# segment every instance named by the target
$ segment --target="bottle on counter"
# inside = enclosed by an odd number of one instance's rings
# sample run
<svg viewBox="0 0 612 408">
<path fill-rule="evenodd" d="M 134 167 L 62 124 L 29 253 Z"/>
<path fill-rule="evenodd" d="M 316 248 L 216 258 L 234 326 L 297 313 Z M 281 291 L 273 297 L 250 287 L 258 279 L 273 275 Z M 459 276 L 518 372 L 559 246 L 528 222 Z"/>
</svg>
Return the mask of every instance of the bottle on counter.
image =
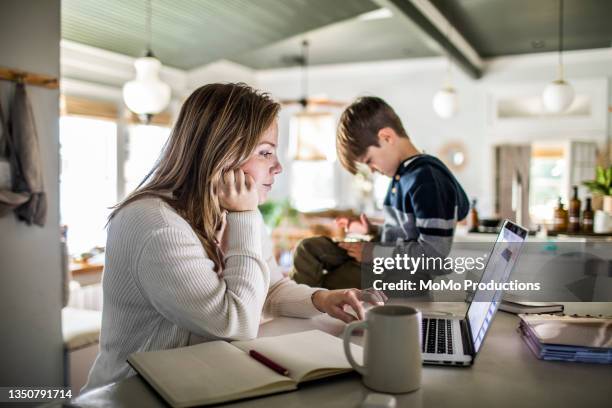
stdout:
<svg viewBox="0 0 612 408">
<path fill-rule="evenodd" d="M 566 232 L 568 225 L 568 212 L 564 208 L 561 196 L 558 199 L 558 204 L 557 209 L 556 207 L 554 211 L 553 224 L 553 230 L 556 232 Z"/>
<path fill-rule="evenodd" d="M 470 212 L 468 218 L 468 224 L 469 232 L 478 232 L 479 223 L 479 219 L 477 209 L 476 210 L 477 199 L 472 199 Z"/>
<path fill-rule="evenodd" d="M 582 231 L 586 233 L 593 233 L 593 224 L 594 214 L 591 203 L 591 199 L 590 197 L 586 199 L 586 204 L 585 208 L 583 212 L 582 227 Z"/>
<path fill-rule="evenodd" d="M 581 231 L 580 224 L 581 201 L 578 197 L 578 187 L 573 185 L 573 196 L 569 204 L 569 219 L 567 231 L 570 233 L 577 233 Z"/>
</svg>

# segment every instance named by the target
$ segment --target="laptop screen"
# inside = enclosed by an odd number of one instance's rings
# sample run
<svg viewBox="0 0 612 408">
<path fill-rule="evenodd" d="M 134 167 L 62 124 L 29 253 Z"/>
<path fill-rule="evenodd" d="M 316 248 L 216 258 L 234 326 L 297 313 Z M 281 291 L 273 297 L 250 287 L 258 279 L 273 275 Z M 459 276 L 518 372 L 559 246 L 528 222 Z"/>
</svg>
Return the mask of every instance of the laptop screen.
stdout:
<svg viewBox="0 0 612 408">
<path fill-rule="evenodd" d="M 491 282 L 500 283 L 507 282 L 528 232 L 521 227 L 507 220 L 502 227 L 481 278 L 480 284 L 486 284 Z M 468 321 L 473 341 L 474 352 L 478 352 L 494 315 L 497 310 L 503 294 L 502 290 L 477 288 L 474 294 L 473 299 L 468 309 L 466 317 Z"/>
</svg>

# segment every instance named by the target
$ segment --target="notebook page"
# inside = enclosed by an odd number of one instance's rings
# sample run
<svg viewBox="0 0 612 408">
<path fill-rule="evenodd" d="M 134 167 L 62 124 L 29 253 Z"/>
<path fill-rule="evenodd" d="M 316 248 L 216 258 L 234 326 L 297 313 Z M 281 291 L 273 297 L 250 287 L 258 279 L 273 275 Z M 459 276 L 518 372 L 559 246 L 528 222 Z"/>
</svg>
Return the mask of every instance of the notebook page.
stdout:
<svg viewBox="0 0 612 408">
<path fill-rule="evenodd" d="M 345 357 L 342 339 L 318 330 L 302 332 L 273 337 L 267 337 L 246 341 L 237 341 L 232 344 L 248 353 L 249 350 L 254 349 L 289 370 L 290 375 L 296 382 L 311 380 L 353 370 Z M 352 344 L 351 348 L 355 359 L 360 365 L 362 360 L 362 347 Z"/>
<path fill-rule="evenodd" d="M 163 397 L 174 406 L 186 406 L 208 404 L 264 394 L 266 390 L 271 392 L 294 389 L 296 384 L 290 379 L 278 374 L 257 362 L 240 350 L 228 343 L 221 341 L 215 341 L 177 349 L 132 354 L 128 360 Z"/>
</svg>

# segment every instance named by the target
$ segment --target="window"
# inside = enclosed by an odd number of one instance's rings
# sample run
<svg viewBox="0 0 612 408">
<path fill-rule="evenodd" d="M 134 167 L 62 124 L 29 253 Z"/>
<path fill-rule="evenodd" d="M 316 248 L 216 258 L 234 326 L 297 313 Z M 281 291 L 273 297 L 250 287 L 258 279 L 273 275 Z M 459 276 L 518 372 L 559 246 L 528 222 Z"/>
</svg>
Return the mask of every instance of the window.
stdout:
<svg viewBox="0 0 612 408">
<path fill-rule="evenodd" d="M 117 186 L 116 167 L 117 147 L 116 143 L 117 125 L 113 121 L 62 115 L 60 119 L 60 152 L 61 162 L 60 185 L 60 213 L 61 223 L 68 225 L 67 242 L 71 254 L 78 254 L 86 251 L 95 246 L 104 246 L 106 239 L 105 223 L 110 212 L 109 208 L 117 202 Z"/>
<path fill-rule="evenodd" d="M 300 211 L 308 212 L 332 208 L 337 204 L 335 191 L 336 169 L 335 132 L 336 120 L 333 114 L 329 112 L 311 111 L 307 110 L 294 114 L 290 121 L 290 136 L 289 157 L 293 158 L 291 165 L 290 199 L 293 206 Z"/>
<path fill-rule="evenodd" d="M 566 163 L 562 153 L 559 155 L 534 155 L 531 160 L 530 175 L 531 180 L 529 201 L 530 205 L 530 215 L 533 222 L 538 223 L 551 222 L 553 210 L 556 206 L 560 196 L 565 204 L 567 204 L 567 198 L 565 192 L 565 184 L 564 179 Z"/>
<path fill-rule="evenodd" d="M 135 189 L 151 170 L 158 159 L 162 150 L 169 136 L 170 129 L 166 127 L 149 125 L 130 125 L 128 128 L 128 133 L 126 151 L 126 159 L 124 169 L 125 186 L 124 191 L 126 195 Z"/>
<path fill-rule="evenodd" d="M 299 161 L 297 160 L 291 163 L 291 179 L 290 194 L 292 206 L 298 210 L 304 212 L 309 212 L 332 208 L 336 205 L 334 178 L 335 171 L 333 162 L 323 161 Z"/>
<path fill-rule="evenodd" d="M 589 194 L 581 182 L 594 178 L 595 173 L 596 155 L 597 145 L 593 142 L 571 141 L 563 142 L 538 142 L 532 144 L 530 172 L 529 211 L 533 221 L 537 223 L 548 223 L 552 222 L 554 208 L 557 207 L 559 196 L 567 210 L 570 197 L 571 187 L 575 185 L 579 188 L 579 196 L 583 201 Z"/>
<path fill-rule="evenodd" d="M 329 112 L 312 111 L 308 110 L 294 114 L 291 119 L 290 126 L 291 138 L 290 153 L 296 160 L 311 161 L 327 161 L 334 162 L 336 158 L 335 133 L 335 117 Z"/>
<path fill-rule="evenodd" d="M 170 116 L 166 113 L 158 115 L 154 118 L 154 125 L 146 125 L 134 124 L 134 118 L 126 116 L 125 121 L 118 122 L 119 112 L 115 103 L 62 95 L 60 104 L 62 116 L 60 118 L 60 154 L 61 162 L 60 185 L 60 221 L 67 226 L 67 241 L 70 253 L 76 255 L 106 244 L 106 223 L 112 207 L 139 184 L 152 168 L 169 136 L 170 130 L 167 126 L 170 122 Z M 117 137 L 125 134 L 125 138 Z"/>
</svg>

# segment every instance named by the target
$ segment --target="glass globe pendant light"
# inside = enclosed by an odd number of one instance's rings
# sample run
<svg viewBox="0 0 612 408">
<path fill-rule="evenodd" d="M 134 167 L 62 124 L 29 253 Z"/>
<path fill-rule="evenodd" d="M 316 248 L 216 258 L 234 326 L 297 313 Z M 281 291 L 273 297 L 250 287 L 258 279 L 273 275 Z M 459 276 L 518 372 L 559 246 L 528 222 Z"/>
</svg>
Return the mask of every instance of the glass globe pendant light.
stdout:
<svg viewBox="0 0 612 408">
<path fill-rule="evenodd" d="M 450 119 L 457 113 L 459 106 L 459 101 L 457 93 L 455 89 L 452 85 L 451 76 L 452 63 L 450 55 L 447 55 L 447 66 L 446 85 L 435 94 L 432 103 L 433 109 L 438 116 L 444 119 Z M 447 40 L 450 41 L 451 31 L 451 25 L 449 21 L 448 25 Z"/>
<path fill-rule="evenodd" d="M 548 111 L 554 113 L 560 113 L 566 110 L 572 103 L 575 95 L 573 87 L 569 83 L 564 80 L 564 73 L 562 56 L 563 48 L 563 0 L 559 0 L 559 53 L 558 78 L 546 86 L 542 95 L 542 100 L 544 108 Z"/>
<path fill-rule="evenodd" d="M 459 103 L 457 93 L 454 87 L 450 83 L 450 79 L 446 86 L 438 91 L 434 96 L 432 103 L 434 110 L 438 116 L 444 119 L 448 119 L 453 117 L 457 112 Z"/>
<path fill-rule="evenodd" d="M 123 98 L 128 109 L 138 115 L 142 122 L 149 123 L 153 115 L 161 112 L 168 106 L 171 95 L 171 91 L 170 86 L 159 79 L 159 72 L 161 68 L 161 63 L 153 54 L 151 50 L 151 19 L 152 13 L 151 0 L 147 0 L 146 20 L 145 25 L 147 40 L 147 50 L 145 56 L 135 60 L 134 65 L 136 72 L 136 78 L 126 83 L 123 88 Z"/>
</svg>

